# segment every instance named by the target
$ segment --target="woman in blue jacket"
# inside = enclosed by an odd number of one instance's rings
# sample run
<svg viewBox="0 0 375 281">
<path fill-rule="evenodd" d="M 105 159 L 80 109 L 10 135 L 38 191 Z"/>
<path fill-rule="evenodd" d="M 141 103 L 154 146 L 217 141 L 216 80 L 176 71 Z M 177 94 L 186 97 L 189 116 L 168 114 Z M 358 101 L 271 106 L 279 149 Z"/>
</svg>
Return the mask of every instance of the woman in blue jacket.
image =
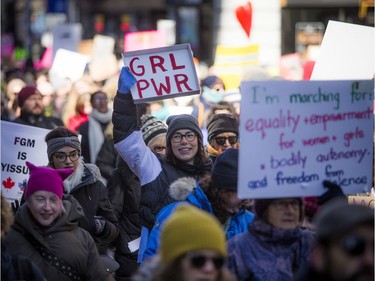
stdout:
<svg viewBox="0 0 375 281">
<path fill-rule="evenodd" d="M 233 148 L 227 150 L 218 157 L 214 164 L 211 175 L 202 178 L 197 185 L 194 179 L 188 178 L 183 178 L 173 183 L 170 188 L 170 195 L 178 201 L 170 204 L 161 210 L 156 219 L 156 221 L 148 239 L 146 249 L 140 249 L 140 255 L 144 255 L 139 260 L 145 259 L 151 257 L 156 253 L 158 248 L 160 231 L 165 221 L 174 211 L 178 205 L 189 203 L 212 214 L 219 220 L 228 239 L 238 234 L 246 231 L 249 223 L 253 220 L 254 215 L 244 207 L 248 203 L 248 199 L 238 199 L 237 194 L 238 150 Z M 146 238 L 143 235 L 142 240 Z"/>
</svg>

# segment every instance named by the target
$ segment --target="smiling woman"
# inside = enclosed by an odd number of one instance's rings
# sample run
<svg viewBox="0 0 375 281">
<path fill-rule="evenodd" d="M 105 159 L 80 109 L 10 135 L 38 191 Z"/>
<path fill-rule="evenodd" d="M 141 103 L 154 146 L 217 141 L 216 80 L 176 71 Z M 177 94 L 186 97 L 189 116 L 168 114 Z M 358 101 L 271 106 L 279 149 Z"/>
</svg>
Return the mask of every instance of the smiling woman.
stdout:
<svg viewBox="0 0 375 281">
<path fill-rule="evenodd" d="M 15 215 L 14 222 L 6 238 L 5 243 L 11 254 L 15 256 L 22 255 L 33 260 L 43 273 L 47 280 L 106 280 L 107 273 L 101 261 L 93 240 L 89 233 L 78 226 L 77 219 L 83 216 L 82 208 L 73 197 L 63 197 L 63 181 L 75 171 L 71 169 L 54 169 L 46 167 L 38 167 L 26 161 L 26 163 L 30 170 L 30 175 L 25 192 L 26 203 L 21 206 Z M 31 280 L 27 278 L 22 280 Z"/>
</svg>

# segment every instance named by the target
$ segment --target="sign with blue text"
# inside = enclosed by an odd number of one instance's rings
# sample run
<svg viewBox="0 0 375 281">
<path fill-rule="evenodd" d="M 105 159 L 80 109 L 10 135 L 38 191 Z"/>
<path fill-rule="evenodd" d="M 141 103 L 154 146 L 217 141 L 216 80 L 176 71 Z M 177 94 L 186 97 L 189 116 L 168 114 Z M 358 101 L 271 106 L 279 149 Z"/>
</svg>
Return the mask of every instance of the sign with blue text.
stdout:
<svg viewBox="0 0 375 281">
<path fill-rule="evenodd" d="M 238 197 L 243 198 L 269 198 L 319 196 L 325 191 L 322 183 L 324 179 L 337 183 L 346 194 L 352 194 L 368 192 L 372 186 L 374 121 L 373 106 L 374 80 L 337 81 L 270 81 L 264 82 L 248 81 L 242 82 L 241 87 L 240 131 L 241 143 L 239 159 L 239 174 Z"/>
</svg>

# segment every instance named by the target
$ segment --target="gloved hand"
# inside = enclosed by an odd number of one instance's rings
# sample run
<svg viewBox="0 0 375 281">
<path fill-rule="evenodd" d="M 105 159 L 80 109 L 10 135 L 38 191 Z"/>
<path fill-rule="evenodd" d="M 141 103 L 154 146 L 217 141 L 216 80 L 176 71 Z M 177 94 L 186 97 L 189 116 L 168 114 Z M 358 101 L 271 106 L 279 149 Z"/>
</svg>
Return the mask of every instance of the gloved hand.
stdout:
<svg viewBox="0 0 375 281">
<path fill-rule="evenodd" d="M 126 94 L 130 93 L 130 90 L 132 87 L 137 81 L 137 80 L 131 72 L 129 68 L 130 67 L 122 67 L 122 68 L 118 82 L 118 92 L 122 94 Z"/>
<path fill-rule="evenodd" d="M 104 220 L 100 217 L 95 216 L 94 218 L 95 222 L 95 234 L 101 234 L 105 227 L 106 221 Z"/>
<path fill-rule="evenodd" d="M 324 204 L 334 198 L 339 197 L 345 198 L 345 195 L 342 190 L 340 186 L 335 183 L 326 180 L 323 181 L 323 186 L 328 190 L 320 196 L 319 196 L 317 200 L 317 204 L 320 206 Z"/>
</svg>

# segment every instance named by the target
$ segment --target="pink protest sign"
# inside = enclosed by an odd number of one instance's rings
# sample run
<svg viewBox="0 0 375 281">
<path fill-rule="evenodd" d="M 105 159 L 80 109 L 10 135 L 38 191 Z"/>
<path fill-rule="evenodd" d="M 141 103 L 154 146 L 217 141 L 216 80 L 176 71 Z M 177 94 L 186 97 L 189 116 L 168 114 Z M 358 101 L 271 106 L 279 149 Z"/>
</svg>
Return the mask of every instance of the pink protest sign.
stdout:
<svg viewBox="0 0 375 281">
<path fill-rule="evenodd" d="M 317 196 L 325 192 L 321 181 L 326 180 L 338 183 L 346 194 L 352 194 L 368 192 L 372 185 L 373 158 L 373 98 L 374 80 L 344 80 L 340 81 L 270 81 L 264 82 L 246 81 L 241 84 L 241 103 L 240 128 L 241 144 L 239 164 L 239 176 L 238 195 L 242 198 L 262 198 Z"/>
<path fill-rule="evenodd" d="M 166 45 L 167 40 L 165 31 L 153 30 L 151 31 L 133 32 L 125 34 L 124 37 L 124 51 L 126 52 L 146 49 L 162 47 Z"/>
<path fill-rule="evenodd" d="M 192 54 L 189 44 L 181 44 L 167 47 L 150 49 L 124 53 L 123 58 L 125 66 L 129 67 L 131 71 L 137 80 L 136 84 L 130 89 L 135 103 L 140 103 L 150 101 L 189 95 L 199 94 L 200 87 Z"/>
</svg>

